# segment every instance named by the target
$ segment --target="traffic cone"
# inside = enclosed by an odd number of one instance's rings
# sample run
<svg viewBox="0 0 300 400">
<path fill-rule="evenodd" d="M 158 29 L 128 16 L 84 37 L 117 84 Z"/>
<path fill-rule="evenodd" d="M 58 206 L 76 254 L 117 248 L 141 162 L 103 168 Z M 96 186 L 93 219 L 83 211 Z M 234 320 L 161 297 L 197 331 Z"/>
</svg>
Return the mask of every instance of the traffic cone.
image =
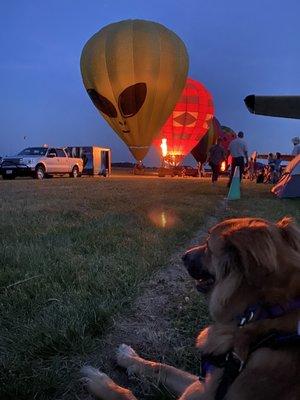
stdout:
<svg viewBox="0 0 300 400">
<path fill-rule="evenodd" d="M 236 200 L 241 198 L 240 185 L 240 167 L 238 166 L 236 166 L 229 190 L 227 198 L 227 200 Z"/>
</svg>

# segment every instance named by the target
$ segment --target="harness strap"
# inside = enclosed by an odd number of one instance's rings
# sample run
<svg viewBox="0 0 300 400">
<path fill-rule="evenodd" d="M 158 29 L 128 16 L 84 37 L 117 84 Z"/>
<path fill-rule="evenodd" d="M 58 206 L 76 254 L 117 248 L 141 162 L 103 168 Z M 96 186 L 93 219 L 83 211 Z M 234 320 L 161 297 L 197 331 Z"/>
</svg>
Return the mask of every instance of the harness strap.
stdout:
<svg viewBox="0 0 300 400">
<path fill-rule="evenodd" d="M 245 364 L 231 349 L 228 353 L 216 356 L 210 354 L 206 355 L 202 355 L 201 364 L 201 371 L 200 380 L 205 378 L 206 373 L 211 372 L 216 368 L 223 368 L 223 374 L 216 391 L 215 400 L 224 400 L 228 389 L 244 368 Z M 275 318 L 280 317 L 294 310 L 300 309 L 300 297 L 297 297 L 284 304 L 275 304 L 271 305 L 264 303 L 259 303 L 249 306 L 242 315 L 237 316 L 237 326 L 242 327 L 251 322 L 271 318 Z M 250 348 L 249 355 L 260 348 L 266 347 L 272 349 L 283 349 L 292 346 L 299 346 L 300 342 L 300 324 L 299 322 L 296 332 L 284 333 L 286 332 L 271 331 L 266 335 L 258 339 Z"/>
<path fill-rule="evenodd" d="M 281 317 L 282 316 L 300 308 L 300 297 L 293 298 L 295 299 L 290 299 L 287 303 L 283 304 L 279 303 L 277 304 L 269 305 L 265 303 L 258 303 L 250 306 L 246 309 L 242 315 L 238 315 L 236 318 L 238 326 L 243 326 L 248 323 L 253 321 L 253 320 L 257 321 L 265 319 Z"/>
<path fill-rule="evenodd" d="M 244 368 L 244 364 L 239 360 L 233 352 L 229 352 L 228 355 L 223 374 L 215 395 L 215 400 L 223 400 L 229 388 L 243 369 Z"/>
<path fill-rule="evenodd" d="M 215 395 L 215 400 L 223 400 L 225 397 L 229 388 L 238 376 L 244 369 L 246 364 L 232 351 L 229 351 L 228 353 L 216 356 L 212 355 L 203 355 L 201 361 L 201 374 L 200 379 L 204 379 L 206 373 L 212 372 L 216 368 L 224 368 L 223 373 Z M 293 346 L 299 346 L 300 342 L 300 336 L 298 332 L 286 333 L 275 331 L 268 333 L 268 335 L 261 338 L 250 347 L 250 354 L 260 348 L 269 348 L 275 350 Z"/>
</svg>

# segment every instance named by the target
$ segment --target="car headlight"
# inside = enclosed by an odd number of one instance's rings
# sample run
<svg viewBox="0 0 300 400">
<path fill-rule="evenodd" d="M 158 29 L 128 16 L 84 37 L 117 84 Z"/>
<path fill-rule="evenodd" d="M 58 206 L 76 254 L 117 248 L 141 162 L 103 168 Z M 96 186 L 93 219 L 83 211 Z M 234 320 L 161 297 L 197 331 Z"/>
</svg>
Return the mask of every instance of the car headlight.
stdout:
<svg viewBox="0 0 300 400">
<path fill-rule="evenodd" d="M 23 160 L 23 163 L 27 165 L 33 164 L 34 163 L 34 159 L 25 159 L 27 160 Z"/>
</svg>

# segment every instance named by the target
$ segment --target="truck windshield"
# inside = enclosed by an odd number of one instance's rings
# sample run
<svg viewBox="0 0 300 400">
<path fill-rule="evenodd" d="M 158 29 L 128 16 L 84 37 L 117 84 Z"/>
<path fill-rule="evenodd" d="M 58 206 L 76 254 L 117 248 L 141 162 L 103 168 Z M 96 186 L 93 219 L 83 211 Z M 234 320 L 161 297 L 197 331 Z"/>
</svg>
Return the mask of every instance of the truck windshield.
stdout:
<svg viewBox="0 0 300 400">
<path fill-rule="evenodd" d="M 31 148 L 27 148 L 21 151 L 18 155 L 21 156 L 44 156 L 46 153 L 48 149 L 44 147 L 33 147 Z"/>
</svg>

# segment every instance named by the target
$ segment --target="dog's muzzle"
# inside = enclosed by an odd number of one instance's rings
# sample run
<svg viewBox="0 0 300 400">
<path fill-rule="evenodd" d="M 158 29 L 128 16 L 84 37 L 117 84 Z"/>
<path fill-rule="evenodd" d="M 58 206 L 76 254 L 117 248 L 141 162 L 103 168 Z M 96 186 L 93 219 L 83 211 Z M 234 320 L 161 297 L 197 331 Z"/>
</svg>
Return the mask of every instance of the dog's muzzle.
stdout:
<svg viewBox="0 0 300 400">
<path fill-rule="evenodd" d="M 214 276 L 205 268 L 203 261 L 204 256 L 205 246 L 198 246 L 200 247 L 193 248 L 187 251 L 182 257 L 183 262 L 189 274 L 196 282 L 196 287 L 199 292 L 204 293 L 208 293 L 212 288 L 214 284 L 215 280 Z"/>
</svg>

